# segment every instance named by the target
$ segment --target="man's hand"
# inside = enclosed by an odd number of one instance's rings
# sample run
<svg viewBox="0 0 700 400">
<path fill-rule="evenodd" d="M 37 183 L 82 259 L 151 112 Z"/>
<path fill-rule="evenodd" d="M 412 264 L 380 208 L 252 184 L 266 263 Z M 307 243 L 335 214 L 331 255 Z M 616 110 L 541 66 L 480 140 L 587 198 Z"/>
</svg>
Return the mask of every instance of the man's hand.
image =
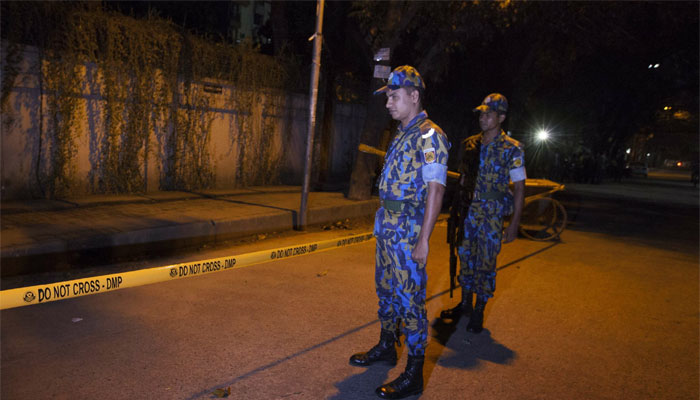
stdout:
<svg viewBox="0 0 700 400">
<path fill-rule="evenodd" d="M 422 264 L 426 264 L 429 251 L 429 245 L 427 240 L 419 240 L 413 250 L 411 256 L 412 260 L 418 263 Z"/>
<path fill-rule="evenodd" d="M 511 223 L 506 229 L 504 235 L 504 243 L 509 243 L 513 241 L 517 238 L 518 226 L 514 224 Z"/>
</svg>

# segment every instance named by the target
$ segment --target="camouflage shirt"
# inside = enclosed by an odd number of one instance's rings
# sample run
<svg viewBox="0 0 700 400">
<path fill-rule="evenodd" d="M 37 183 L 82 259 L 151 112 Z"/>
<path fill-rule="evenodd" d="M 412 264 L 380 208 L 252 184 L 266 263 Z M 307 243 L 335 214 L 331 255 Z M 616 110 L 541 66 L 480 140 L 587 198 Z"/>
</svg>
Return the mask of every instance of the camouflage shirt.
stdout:
<svg viewBox="0 0 700 400">
<path fill-rule="evenodd" d="M 408 123 L 407 127 L 399 127 L 386 155 L 383 169 L 378 184 L 380 199 L 401 200 L 419 204 L 424 203 L 427 193 L 427 183 L 433 181 L 445 185 L 447 170 L 448 151 L 450 144 L 445 134 L 440 127 L 427 118 L 427 113 L 423 111 Z"/>
<path fill-rule="evenodd" d="M 476 180 L 475 192 L 475 198 L 479 198 L 479 194 L 490 192 L 498 192 L 506 194 L 503 202 L 505 215 L 509 215 L 512 211 L 512 195 L 508 186 L 511 180 L 515 182 L 527 179 L 524 164 L 524 154 L 521 143 L 511 138 L 502 131 L 490 144 L 481 144 L 479 168 Z M 475 148 L 476 144 L 481 142 L 483 133 L 466 138 L 462 147 L 465 152 Z M 461 169 L 459 173 L 466 173 Z"/>
</svg>

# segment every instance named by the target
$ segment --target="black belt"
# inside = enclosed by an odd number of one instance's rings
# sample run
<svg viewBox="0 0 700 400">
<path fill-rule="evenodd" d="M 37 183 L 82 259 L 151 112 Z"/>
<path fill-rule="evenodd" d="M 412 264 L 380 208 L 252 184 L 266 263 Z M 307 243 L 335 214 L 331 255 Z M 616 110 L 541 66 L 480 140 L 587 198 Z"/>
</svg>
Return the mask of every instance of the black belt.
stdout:
<svg viewBox="0 0 700 400">
<path fill-rule="evenodd" d="M 417 208 L 416 204 L 406 201 L 400 200 L 380 199 L 380 203 L 382 207 L 386 210 L 394 212 L 402 212 L 404 213 L 412 209 Z"/>
<path fill-rule="evenodd" d="M 501 192 L 497 191 L 489 191 L 487 192 L 476 192 L 475 191 L 473 200 L 476 201 L 499 200 L 503 200 L 506 196 L 506 193 Z"/>
</svg>

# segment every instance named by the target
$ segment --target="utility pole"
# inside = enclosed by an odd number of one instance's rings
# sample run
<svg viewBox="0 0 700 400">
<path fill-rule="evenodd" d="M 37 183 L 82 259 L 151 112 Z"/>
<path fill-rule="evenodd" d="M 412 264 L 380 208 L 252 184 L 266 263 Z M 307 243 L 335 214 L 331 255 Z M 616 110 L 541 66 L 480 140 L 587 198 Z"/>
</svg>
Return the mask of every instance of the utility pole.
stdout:
<svg viewBox="0 0 700 400">
<path fill-rule="evenodd" d="M 320 69 L 322 42 L 322 29 L 324 5 L 324 0 L 317 0 L 317 16 L 315 33 L 308 40 L 314 40 L 313 61 L 313 67 L 311 73 L 309 100 L 309 113 L 305 162 L 304 177 L 302 188 L 301 203 L 299 217 L 298 230 L 305 230 L 307 223 L 307 206 L 312 162 L 314 133 L 316 124 L 316 112 L 318 88 L 318 84 Z"/>
</svg>

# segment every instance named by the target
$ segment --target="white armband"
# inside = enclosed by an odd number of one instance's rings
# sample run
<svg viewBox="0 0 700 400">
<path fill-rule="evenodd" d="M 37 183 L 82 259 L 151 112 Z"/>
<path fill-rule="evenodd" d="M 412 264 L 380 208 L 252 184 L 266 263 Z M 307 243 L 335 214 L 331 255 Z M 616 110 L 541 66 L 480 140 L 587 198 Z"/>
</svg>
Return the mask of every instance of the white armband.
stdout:
<svg viewBox="0 0 700 400">
<path fill-rule="evenodd" d="M 432 163 L 430 164 L 425 164 L 421 169 L 422 176 L 424 182 L 437 182 L 446 187 L 447 170 L 447 166 L 439 163 Z"/>
<path fill-rule="evenodd" d="M 526 173 L 525 167 L 521 167 L 513 169 L 512 168 L 509 172 L 510 176 L 512 182 L 516 182 L 524 180 L 527 178 Z"/>
</svg>

